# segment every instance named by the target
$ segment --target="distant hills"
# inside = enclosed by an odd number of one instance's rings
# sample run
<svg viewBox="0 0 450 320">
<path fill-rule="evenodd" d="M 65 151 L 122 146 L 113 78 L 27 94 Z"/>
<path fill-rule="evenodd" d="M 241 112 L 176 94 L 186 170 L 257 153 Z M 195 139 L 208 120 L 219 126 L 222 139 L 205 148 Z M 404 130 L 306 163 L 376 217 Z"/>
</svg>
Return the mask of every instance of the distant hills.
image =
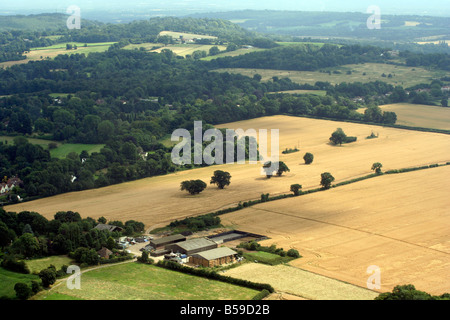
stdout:
<svg viewBox="0 0 450 320">
<path fill-rule="evenodd" d="M 242 11 L 199 13 L 189 16 L 199 18 L 215 18 L 229 20 L 249 30 L 265 33 L 304 37 L 358 38 L 395 41 L 417 41 L 428 38 L 435 40 L 450 40 L 450 17 L 438 17 L 411 15 L 381 15 L 381 29 L 375 30 L 367 28 L 367 21 L 371 15 L 370 13 L 352 12 L 287 11 L 269 10 L 244 10 Z"/>
<path fill-rule="evenodd" d="M 59 13 L 42 13 L 44 14 L 20 15 L 16 15 L 0 16 L 0 31 L 13 30 L 21 30 L 44 31 L 52 31 L 57 30 L 62 28 L 66 28 L 66 22 L 69 16 L 70 15 Z M 96 25 L 100 25 L 100 22 L 96 22 L 89 20 L 82 19 L 82 25 L 89 26 Z"/>
</svg>

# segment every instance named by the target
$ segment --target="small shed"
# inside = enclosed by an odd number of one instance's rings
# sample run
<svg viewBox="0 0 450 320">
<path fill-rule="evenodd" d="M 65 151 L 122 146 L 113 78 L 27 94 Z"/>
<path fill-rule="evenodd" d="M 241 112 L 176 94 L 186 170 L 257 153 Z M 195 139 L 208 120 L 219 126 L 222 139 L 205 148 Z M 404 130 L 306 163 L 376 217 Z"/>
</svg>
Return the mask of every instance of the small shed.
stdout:
<svg viewBox="0 0 450 320">
<path fill-rule="evenodd" d="M 190 257 L 190 261 L 192 264 L 199 265 L 206 267 L 210 267 L 219 266 L 223 264 L 235 262 L 236 258 L 235 258 L 237 253 L 233 250 L 227 247 L 221 247 L 213 249 L 196 253 Z"/>
</svg>

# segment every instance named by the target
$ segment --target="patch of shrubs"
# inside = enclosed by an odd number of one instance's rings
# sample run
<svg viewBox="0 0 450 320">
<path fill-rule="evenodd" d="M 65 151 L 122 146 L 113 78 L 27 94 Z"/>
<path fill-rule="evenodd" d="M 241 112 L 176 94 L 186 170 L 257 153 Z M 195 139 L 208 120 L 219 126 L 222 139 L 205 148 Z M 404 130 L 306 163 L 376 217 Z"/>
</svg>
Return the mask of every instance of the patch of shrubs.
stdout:
<svg viewBox="0 0 450 320">
<path fill-rule="evenodd" d="M 290 149 L 286 148 L 283 152 L 282 150 L 282 154 L 288 154 L 297 152 L 301 151 L 296 147 L 294 149 L 288 148 Z"/>
<path fill-rule="evenodd" d="M 19 261 L 17 256 L 13 255 L 6 255 L 3 259 L 1 265 L 4 269 L 15 272 L 25 274 L 29 274 L 30 272 L 29 268 L 23 260 Z"/>
<path fill-rule="evenodd" d="M 253 297 L 252 300 L 261 300 L 268 296 L 269 294 L 270 296 L 270 292 L 268 290 L 264 289 Z"/>
<path fill-rule="evenodd" d="M 343 142 L 344 143 L 350 143 L 355 142 L 357 141 L 357 137 L 350 136 L 346 136 Z"/>
<path fill-rule="evenodd" d="M 241 248 L 251 251 L 260 251 L 275 254 L 284 257 L 300 258 L 301 256 L 298 251 L 294 249 L 290 249 L 286 252 L 283 248 L 277 248 L 275 244 L 274 244 L 269 247 L 265 246 L 261 246 L 260 244 L 255 241 L 252 241 L 248 242 L 243 242 L 236 247 Z"/>
<path fill-rule="evenodd" d="M 208 228 L 220 226 L 221 221 L 219 217 L 215 216 L 218 214 L 208 214 L 196 217 L 192 217 L 186 218 L 182 220 L 177 220 L 170 223 L 169 227 L 173 228 L 183 226 L 187 229 L 191 231 L 200 231 L 204 230 Z"/>
<path fill-rule="evenodd" d="M 414 285 L 410 284 L 405 285 L 398 285 L 390 292 L 381 293 L 375 300 L 408 300 L 412 301 L 413 300 L 450 300 L 450 293 L 445 293 L 439 296 L 435 296 L 423 291 L 417 290 Z"/>
</svg>

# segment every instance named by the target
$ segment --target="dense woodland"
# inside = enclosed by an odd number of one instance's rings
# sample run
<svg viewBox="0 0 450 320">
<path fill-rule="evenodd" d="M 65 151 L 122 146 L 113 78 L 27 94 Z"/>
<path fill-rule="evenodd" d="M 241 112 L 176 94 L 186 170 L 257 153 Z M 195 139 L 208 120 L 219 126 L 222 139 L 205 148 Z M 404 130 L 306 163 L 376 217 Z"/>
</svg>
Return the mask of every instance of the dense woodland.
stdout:
<svg viewBox="0 0 450 320">
<path fill-rule="evenodd" d="M 108 222 L 103 217 L 96 220 L 88 217 L 82 219 L 78 213 L 70 211 L 64 212 L 57 212 L 51 221 L 36 212 L 25 211 L 18 213 L 5 211 L 0 208 L 0 248 L 8 247 L 8 255 L 3 257 L 2 267 L 27 274 L 26 270 L 18 270 L 20 264 L 15 263 L 19 259 L 37 258 L 61 254 L 70 254 L 74 256 L 81 251 L 92 252 L 92 256 L 98 261 L 97 251 L 104 247 L 115 250 L 117 238 L 124 235 L 129 236 L 143 232 L 145 227 L 143 223 L 131 220 L 125 222 L 117 221 L 109 221 L 108 224 L 120 227 L 122 231 L 111 232 L 106 229 L 99 229 L 95 226 Z M 91 264 L 87 260 L 78 262 Z"/>
</svg>

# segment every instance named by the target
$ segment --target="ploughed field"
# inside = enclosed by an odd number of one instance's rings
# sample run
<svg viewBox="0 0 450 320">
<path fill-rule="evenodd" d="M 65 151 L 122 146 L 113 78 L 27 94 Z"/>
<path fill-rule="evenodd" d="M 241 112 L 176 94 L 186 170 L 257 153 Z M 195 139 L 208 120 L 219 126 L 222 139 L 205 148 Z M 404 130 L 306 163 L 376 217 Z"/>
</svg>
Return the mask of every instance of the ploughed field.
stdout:
<svg viewBox="0 0 450 320">
<path fill-rule="evenodd" d="M 338 182 L 372 173 L 371 167 L 374 162 L 381 162 L 384 170 L 394 169 L 450 161 L 450 136 L 441 134 L 412 131 L 360 124 L 283 116 L 273 116 L 226 124 L 217 127 L 235 129 L 279 129 L 280 159 L 286 163 L 291 170 L 282 176 L 268 179 L 261 173 L 261 164 L 236 164 L 220 165 L 178 172 L 163 176 L 153 177 L 92 190 L 70 193 L 5 207 L 5 210 L 19 212 L 25 210 L 38 212 L 51 219 L 57 211 L 77 211 L 84 217 L 98 218 L 103 216 L 108 220 L 136 220 L 144 222 L 149 229 L 158 226 L 162 226 L 171 221 L 189 216 L 204 214 L 228 207 L 237 205 L 241 201 L 259 199 L 262 193 L 273 195 L 290 193 L 290 184 L 302 184 L 304 190 L 319 187 L 321 172 L 330 172 Z M 180 182 L 192 179 L 201 179 L 209 185 L 201 194 L 193 196 L 184 191 L 180 191 Z M 334 130 L 340 126 L 347 135 L 359 137 L 355 143 L 339 146 L 330 145 L 329 138 Z M 208 183 L 214 171 L 219 169 L 231 172 L 231 184 L 222 190 Z M 305 165 L 302 157 L 307 152 L 314 153 L 314 162 L 310 165 Z M 301 151 L 284 155 L 280 151 L 298 146 Z M 373 132 L 378 134 L 379 138 L 368 140 L 364 139 Z"/>
</svg>

